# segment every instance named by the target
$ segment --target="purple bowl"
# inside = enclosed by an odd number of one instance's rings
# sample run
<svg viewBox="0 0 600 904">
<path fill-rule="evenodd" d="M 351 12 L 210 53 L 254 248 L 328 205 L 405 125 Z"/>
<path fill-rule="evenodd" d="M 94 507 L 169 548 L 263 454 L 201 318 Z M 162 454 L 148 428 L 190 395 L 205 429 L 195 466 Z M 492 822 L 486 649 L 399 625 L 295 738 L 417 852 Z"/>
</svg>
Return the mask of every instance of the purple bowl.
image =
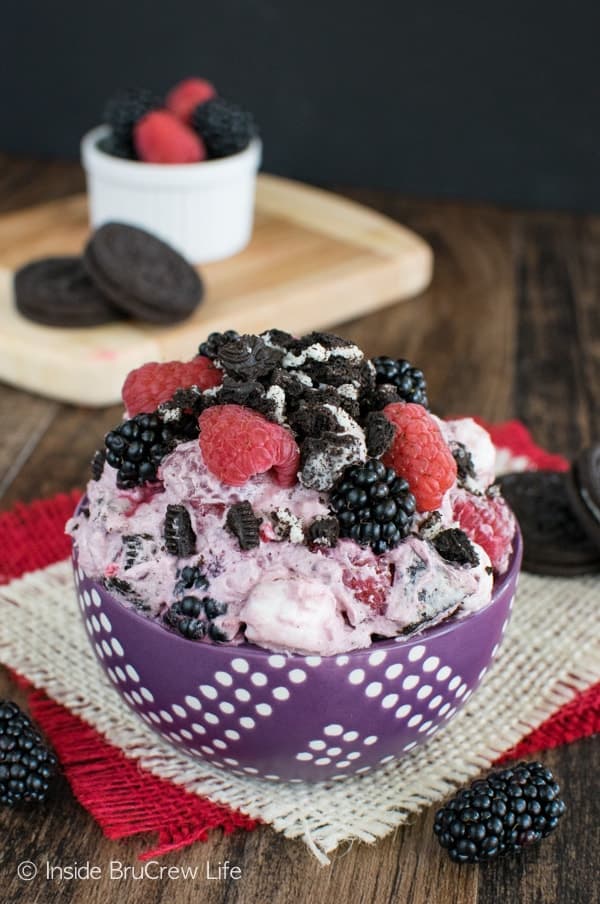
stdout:
<svg viewBox="0 0 600 904">
<path fill-rule="evenodd" d="M 496 584 L 489 606 L 460 620 L 451 619 L 412 638 L 381 641 L 366 649 L 329 657 L 274 654 L 248 643 L 239 646 L 198 644 L 180 637 L 119 602 L 99 583 L 88 578 L 78 566 L 76 549 L 73 554 L 76 588 L 87 633 L 98 658 L 108 676 L 128 705 L 166 740 L 219 768 L 272 780 L 317 782 L 369 771 L 422 744 L 447 723 L 478 686 L 496 654 L 508 622 L 516 589 L 522 554 L 522 541 L 518 531 L 509 571 Z"/>
</svg>

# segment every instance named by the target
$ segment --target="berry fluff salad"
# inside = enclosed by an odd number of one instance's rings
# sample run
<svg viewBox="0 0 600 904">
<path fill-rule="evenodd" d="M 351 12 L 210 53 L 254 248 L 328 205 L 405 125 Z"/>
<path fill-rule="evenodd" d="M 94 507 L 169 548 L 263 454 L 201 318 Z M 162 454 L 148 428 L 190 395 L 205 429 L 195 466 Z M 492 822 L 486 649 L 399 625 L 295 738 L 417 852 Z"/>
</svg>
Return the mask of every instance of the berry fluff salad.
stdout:
<svg viewBox="0 0 600 904">
<path fill-rule="evenodd" d="M 429 411 L 424 374 L 406 361 L 382 357 L 368 360 L 357 345 L 329 333 L 314 333 L 298 338 L 275 328 L 260 335 L 240 335 L 234 331 L 211 334 L 190 362 L 148 363 L 128 375 L 123 388 L 126 417 L 105 436 L 104 447 L 95 454 L 86 499 L 66 528 L 74 541 L 80 567 L 126 606 L 197 644 L 250 642 L 272 651 L 330 655 L 365 647 L 385 638 L 412 635 L 449 618 L 460 618 L 489 604 L 495 580 L 508 569 L 516 526 L 513 515 L 493 484 L 495 451 L 487 432 L 470 418 L 443 421 Z"/>
</svg>

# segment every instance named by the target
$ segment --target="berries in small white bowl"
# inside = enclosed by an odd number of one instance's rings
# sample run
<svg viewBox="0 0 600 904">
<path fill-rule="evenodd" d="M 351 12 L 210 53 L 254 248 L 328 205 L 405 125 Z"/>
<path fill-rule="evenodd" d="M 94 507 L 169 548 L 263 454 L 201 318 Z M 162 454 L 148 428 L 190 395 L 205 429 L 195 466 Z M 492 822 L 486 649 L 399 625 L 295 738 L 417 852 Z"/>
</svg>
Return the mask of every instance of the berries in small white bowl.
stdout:
<svg viewBox="0 0 600 904">
<path fill-rule="evenodd" d="M 261 158 L 261 143 L 253 117 L 238 106 L 218 96 L 210 83 L 202 79 L 187 79 L 170 91 L 164 101 L 147 90 L 121 92 L 108 102 L 105 113 L 105 124 L 88 132 L 81 142 L 82 159 L 87 178 L 91 224 L 94 228 L 110 221 L 124 222 L 154 233 L 182 253 L 191 263 L 198 264 L 225 258 L 240 251 L 248 244 L 252 233 L 256 177 Z"/>
</svg>

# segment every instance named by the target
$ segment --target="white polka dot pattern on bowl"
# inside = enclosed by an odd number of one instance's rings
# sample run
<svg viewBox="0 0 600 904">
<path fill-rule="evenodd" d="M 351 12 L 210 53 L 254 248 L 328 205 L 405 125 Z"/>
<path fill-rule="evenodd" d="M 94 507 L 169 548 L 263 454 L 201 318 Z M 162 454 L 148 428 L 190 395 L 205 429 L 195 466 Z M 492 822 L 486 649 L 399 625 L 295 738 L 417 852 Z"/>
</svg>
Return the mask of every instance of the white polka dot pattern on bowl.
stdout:
<svg viewBox="0 0 600 904">
<path fill-rule="evenodd" d="M 128 637 L 118 630 L 119 619 L 112 606 L 106 613 L 102 596 L 82 575 L 78 575 L 79 604 L 87 631 L 110 681 L 147 724 L 191 753 L 208 756 L 217 768 L 234 767 L 239 775 L 259 775 L 269 780 L 278 780 L 279 768 L 274 763 L 261 771 L 252 759 L 273 725 L 292 735 L 304 722 L 295 708 L 322 669 L 334 669 L 345 695 L 352 695 L 353 705 L 359 707 L 359 720 L 339 710 L 339 719 L 319 720 L 319 704 L 307 708 L 314 711 L 314 728 L 304 736 L 292 755 L 299 768 L 298 782 L 307 777 L 341 780 L 348 774 L 363 774 L 426 741 L 452 718 L 487 672 L 490 649 L 485 650 L 473 674 L 465 672 L 426 639 L 408 641 L 405 648 L 395 646 L 327 657 L 313 655 L 295 656 L 273 653 L 258 657 L 242 648 L 213 661 L 213 669 L 199 668 L 197 682 L 186 688 L 179 699 L 168 699 L 153 677 L 151 665 L 128 649 Z M 368 714 L 368 732 L 362 713 Z"/>
</svg>

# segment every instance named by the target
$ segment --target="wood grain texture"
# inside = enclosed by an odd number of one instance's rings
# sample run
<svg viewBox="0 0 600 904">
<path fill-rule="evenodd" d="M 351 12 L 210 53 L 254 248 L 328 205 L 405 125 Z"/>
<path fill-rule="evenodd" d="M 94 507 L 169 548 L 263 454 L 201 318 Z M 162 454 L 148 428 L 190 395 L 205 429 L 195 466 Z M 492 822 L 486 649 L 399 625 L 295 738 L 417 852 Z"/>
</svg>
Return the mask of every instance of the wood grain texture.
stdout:
<svg viewBox="0 0 600 904">
<path fill-rule="evenodd" d="M 60 329 L 35 324 L 20 315 L 13 304 L 13 271 L 33 258 L 80 253 L 89 235 L 86 196 L 78 195 L 0 216 L 0 378 L 18 386 L 64 401 L 94 405 L 113 404 L 120 398 L 120 387 L 128 371 L 149 360 L 187 359 L 197 351 L 197 336 L 232 327 L 242 332 L 260 332 L 274 323 L 296 334 L 327 327 L 343 319 L 376 310 L 389 303 L 416 294 L 431 281 L 431 251 L 422 239 L 379 213 L 325 191 L 264 174 L 258 179 L 255 229 L 249 246 L 235 257 L 201 267 L 205 288 L 204 301 L 190 317 L 180 324 L 158 327 L 130 319 L 92 328 Z"/>
<path fill-rule="evenodd" d="M 600 218 L 501 211 L 487 207 L 423 203 L 365 190 L 347 194 L 410 226 L 433 246 L 436 258 L 433 284 L 421 297 L 342 325 L 337 331 L 361 343 L 368 353 L 403 354 L 426 368 L 434 409 L 446 413 L 477 413 L 492 420 L 517 415 L 525 419 L 539 441 L 557 451 L 572 454 L 581 443 L 600 436 Z M 529 904 L 597 904 L 599 799 L 590 791 L 598 756 L 598 740 L 587 740 L 543 754 L 563 785 L 570 812 L 554 836 L 519 858 L 503 859 L 482 869 L 452 865 L 432 837 L 433 807 L 376 845 L 355 844 L 336 853 L 330 868 L 321 868 L 300 842 L 287 841 L 267 827 L 223 838 L 217 831 L 207 842 L 163 858 L 162 864 L 188 866 L 229 860 L 244 870 L 239 882 L 123 880 L 53 884 L 40 879 L 26 885 L 14 876 L 20 859 L 67 864 L 89 860 L 107 870 L 111 859 L 139 868 L 136 856 L 144 847 L 140 838 L 111 843 L 74 799 L 64 779 L 55 784 L 51 799 L 37 812 L 0 812 L 3 841 L 0 857 L 1 900 L 17 904 L 114 901 L 151 904 L 200 900 L 213 904 L 248 904 L 252 902 L 346 904 L 496 904 L 501 901 Z M 119 417 L 119 408 L 94 410 L 59 405 L 0 385 L 0 476 L 11 470 L 0 494 L 0 508 L 84 483 L 88 461 L 103 432 Z M 81 178 L 75 168 L 0 160 L 0 210 L 78 190 Z M 5 674 L 0 676 L 0 694 L 24 699 Z"/>
</svg>

